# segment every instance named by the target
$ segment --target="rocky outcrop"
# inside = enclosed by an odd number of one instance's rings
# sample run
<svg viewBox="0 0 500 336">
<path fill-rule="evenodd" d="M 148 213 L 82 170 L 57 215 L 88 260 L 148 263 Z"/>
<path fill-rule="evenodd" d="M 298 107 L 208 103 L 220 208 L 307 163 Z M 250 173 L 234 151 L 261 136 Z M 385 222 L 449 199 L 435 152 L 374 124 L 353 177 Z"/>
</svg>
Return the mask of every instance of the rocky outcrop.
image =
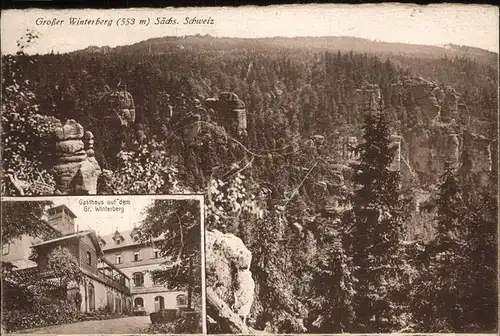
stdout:
<svg viewBox="0 0 500 336">
<path fill-rule="evenodd" d="M 392 84 L 392 86 L 399 100 L 404 102 L 405 98 L 421 108 L 429 119 L 435 118 L 440 112 L 441 108 L 440 103 L 441 105 L 444 95 L 443 90 L 437 86 L 434 82 L 428 81 L 420 77 L 415 77 L 413 78 L 405 78 L 397 82 Z"/>
<path fill-rule="evenodd" d="M 119 121 L 120 126 L 127 127 L 135 122 L 135 106 L 133 97 L 127 90 L 126 86 L 122 84 L 119 84 L 116 90 L 112 91 L 108 88 L 99 101 L 99 105 L 103 114 L 101 117 L 108 122 L 109 119 Z"/>
<path fill-rule="evenodd" d="M 421 127 L 412 129 L 404 134 L 404 138 L 407 145 L 407 150 L 406 154 L 408 162 L 415 173 L 416 173 L 421 184 L 436 184 L 439 176 L 444 170 L 446 162 L 458 168 L 461 157 L 460 151 L 461 141 L 461 136 L 445 126 L 438 126 L 426 128 Z"/>
<path fill-rule="evenodd" d="M 254 293 L 255 285 L 250 268 L 252 254 L 246 247 L 241 239 L 232 234 L 227 233 L 225 234 L 217 230 L 206 231 L 206 286 L 213 294 L 213 298 L 207 302 L 212 312 L 211 317 L 219 323 L 226 325 L 231 318 L 231 312 L 227 312 L 226 305 L 231 309 L 233 314 L 240 317 L 242 319 L 233 323 L 233 324 L 241 322 L 245 325 L 246 319 L 250 312 L 254 299 Z"/>
<path fill-rule="evenodd" d="M 440 113 L 440 118 L 439 118 L 441 122 L 449 122 L 454 119 L 458 118 L 459 104 L 459 96 L 457 92 L 450 86 L 446 86 L 444 90 L 444 96 Z"/>
<path fill-rule="evenodd" d="M 102 168 L 113 170 L 118 166 L 118 160 L 117 156 L 121 151 L 136 147 L 139 141 L 134 135 L 136 114 L 133 96 L 127 90 L 126 86 L 122 84 L 118 84 L 117 88 L 113 90 L 106 86 L 104 91 L 100 96 L 96 105 L 98 109 L 98 118 L 93 119 L 90 126 L 96 131 L 95 136 L 99 140 L 96 147 L 97 156 Z M 143 128 L 142 132 L 140 141 L 144 141 L 144 135 L 146 135 Z"/>
<path fill-rule="evenodd" d="M 492 141 L 484 136 L 466 132 L 463 133 L 463 141 L 461 173 L 472 178 L 475 183 L 486 188 L 490 182 L 490 176 L 493 169 L 493 158 Z"/>
<path fill-rule="evenodd" d="M 439 124 L 425 128 L 421 127 L 412 129 L 403 135 L 406 145 L 406 151 L 403 155 L 408 158 L 408 162 L 411 168 L 416 174 L 421 185 L 429 185 L 437 183 L 440 175 L 444 170 L 446 164 L 451 164 L 455 169 L 459 169 L 463 174 L 471 176 L 477 184 L 485 186 L 489 184 L 489 176 L 493 166 L 493 160 L 491 147 L 492 141 L 484 136 L 471 133 L 465 130 L 456 130 L 445 124 Z"/>
<path fill-rule="evenodd" d="M 208 98 L 205 102 L 206 106 L 213 111 L 213 118 L 220 124 L 225 126 L 230 133 L 241 137 L 247 135 L 247 119 L 245 103 L 234 93 L 230 92 L 221 92 L 218 98 Z"/>
<path fill-rule="evenodd" d="M 402 137 L 398 135 L 392 135 L 390 140 L 391 140 L 390 148 L 394 148 L 394 157 L 392 162 L 389 168 L 389 170 L 394 171 L 400 171 L 401 169 L 401 145 Z"/>
<path fill-rule="evenodd" d="M 56 126 L 53 132 L 54 142 L 54 152 L 47 160 L 49 171 L 53 174 L 56 185 L 56 193 L 73 195 L 92 194 L 97 194 L 97 181 L 101 171 L 100 167 L 94 156 L 94 139 L 93 134 L 89 131 L 84 131 L 84 128 L 74 120 L 70 119 L 63 125 Z"/>
<path fill-rule="evenodd" d="M 397 102 L 404 104 L 407 108 L 407 113 L 419 113 L 418 122 L 410 128 L 405 130 L 401 136 L 393 136 L 391 140 L 393 146 L 397 146 L 396 155 L 390 169 L 404 171 L 408 178 L 416 178 L 421 186 L 437 184 L 446 162 L 465 173 L 469 173 L 476 181 L 482 185 L 488 184 L 488 177 L 492 169 L 493 163 L 491 144 L 493 140 L 477 134 L 471 134 L 459 126 L 459 120 L 465 120 L 469 117 L 467 108 L 454 88 L 447 86 L 439 86 L 434 82 L 426 80 L 420 77 L 405 77 L 392 85 L 392 103 Z M 373 84 L 366 84 L 356 92 L 358 99 L 358 106 L 374 111 L 377 107 L 375 98 L 379 93 L 378 86 Z M 338 152 L 343 152 L 341 144 Z"/>
</svg>

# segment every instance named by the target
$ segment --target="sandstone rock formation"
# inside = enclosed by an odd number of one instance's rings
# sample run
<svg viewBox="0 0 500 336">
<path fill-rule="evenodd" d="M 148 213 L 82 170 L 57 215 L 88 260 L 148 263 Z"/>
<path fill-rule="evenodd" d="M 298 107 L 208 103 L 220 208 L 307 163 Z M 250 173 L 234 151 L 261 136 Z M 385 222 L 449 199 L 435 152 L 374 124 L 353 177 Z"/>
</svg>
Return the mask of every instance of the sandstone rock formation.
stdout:
<svg viewBox="0 0 500 336">
<path fill-rule="evenodd" d="M 212 109 L 214 116 L 213 116 L 215 120 L 226 127 L 229 133 L 239 136 L 245 136 L 247 131 L 247 120 L 245 104 L 235 93 L 229 92 L 221 92 L 218 98 L 208 98 L 205 102 L 207 108 Z"/>
<path fill-rule="evenodd" d="M 74 120 L 70 119 L 63 125 L 61 124 L 55 127 L 53 134 L 55 142 L 54 153 L 46 162 L 49 167 L 49 171 L 53 174 L 56 185 L 56 193 L 61 194 L 96 194 L 97 190 L 97 180 L 101 172 L 100 166 L 94 157 L 94 141 L 93 134 L 89 131 L 84 131 L 84 128 Z"/>
<path fill-rule="evenodd" d="M 394 171 L 400 171 L 401 169 L 401 145 L 402 137 L 398 135 L 392 135 L 390 141 L 391 139 L 391 148 L 395 148 L 394 158 L 389 169 L 389 170 Z"/>
<path fill-rule="evenodd" d="M 102 97 L 99 102 L 99 104 L 104 114 L 102 118 L 106 119 L 118 120 L 121 126 L 126 127 L 135 122 L 135 107 L 134 100 L 132 96 L 127 90 L 126 86 L 120 83 L 115 91 L 107 91 Z"/>
<path fill-rule="evenodd" d="M 444 94 L 441 88 L 440 88 L 433 82 L 428 81 L 420 77 L 415 77 L 413 78 L 406 78 L 396 83 L 392 84 L 397 90 L 396 90 L 402 97 L 407 97 L 424 110 L 426 115 L 429 119 L 434 118 L 440 113 L 442 100 L 443 100 Z"/>
<path fill-rule="evenodd" d="M 461 173 L 468 175 L 474 180 L 474 182 L 484 187 L 488 186 L 490 182 L 490 175 L 493 169 L 494 159 L 492 141 L 484 136 L 467 132 L 464 132 L 462 136 L 463 140 L 462 155 Z"/>
<path fill-rule="evenodd" d="M 232 234 L 227 233 L 225 234 L 217 230 L 206 231 L 206 273 L 207 303 L 209 316 L 217 322 L 227 332 L 234 332 L 234 331 L 246 333 L 248 330 L 245 325 L 246 319 L 250 312 L 253 303 L 255 286 L 250 269 L 252 254 L 246 247 L 241 239 Z M 236 320 L 233 316 L 239 316 Z M 229 306 L 231 311 L 227 311 Z"/>
<path fill-rule="evenodd" d="M 426 80 L 420 77 L 405 77 L 392 85 L 393 93 L 391 101 L 411 106 L 416 110 L 407 113 L 420 112 L 423 124 L 418 124 L 408 129 L 404 130 L 402 136 L 393 136 L 392 145 L 398 148 L 394 162 L 391 166 L 392 170 L 404 170 L 404 174 L 409 178 L 415 177 L 421 186 L 435 185 L 444 169 L 445 163 L 450 163 L 457 169 L 465 173 L 470 173 L 477 182 L 483 185 L 488 184 L 488 177 L 494 163 L 491 146 L 492 140 L 477 134 L 472 134 L 458 126 L 458 121 L 469 117 L 467 106 L 462 102 L 459 94 L 450 86 L 439 86 L 434 82 Z M 360 89 L 356 90 L 358 101 L 358 106 L 363 109 L 375 111 L 378 107 L 376 98 L 380 96 L 380 91 L 377 84 L 366 84 Z M 339 153 L 346 152 L 339 143 Z"/>
<path fill-rule="evenodd" d="M 414 128 L 404 134 L 405 141 L 407 144 L 407 153 L 408 161 L 413 170 L 417 175 L 421 184 L 436 184 L 439 176 L 444 170 L 445 164 L 448 163 L 456 167 L 460 165 L 461 155 L 460 151 L 461 143 L 460 136 L 450 129 L 442 125 L 438 125 L 425 128 L 422 127 Z"/>
</svg>

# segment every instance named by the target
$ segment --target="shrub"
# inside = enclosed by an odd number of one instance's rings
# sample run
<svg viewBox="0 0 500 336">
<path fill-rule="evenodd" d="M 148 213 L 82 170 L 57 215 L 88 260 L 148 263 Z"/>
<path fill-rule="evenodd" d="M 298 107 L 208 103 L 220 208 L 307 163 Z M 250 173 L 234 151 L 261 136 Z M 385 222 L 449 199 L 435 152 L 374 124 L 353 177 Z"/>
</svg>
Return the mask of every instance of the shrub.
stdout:
<svg viewBox="0 0 500 336">
<path fill-rule="evenodd" d="M 36 304 L 30 309 L 25 309 L 5 310 L 2 312 L 3 316 L 3 326 L 6 332 L 11 332 L 24 329 L 28 329 L 46 326 L 61 324 L 77 322 L 80 312 L 76 311 L 75 305 L 65 302 L 42 305 Z"/>
<path fill-rule="evenodd" d="M 73 303 L 63 301 L 41 304 L 39 299 L 33 306 L 27 309 L 15 309 L 5 310 L 1 313 L 3 318 L 2 325 L 2 330 L 8 332 L 12 332 L 25 329 L 29 329 L 84 321 L 97 320 L 106 320 L 120 317 L 123 315 L 116 313 L 112 313 L 101 310 L 92 312 L 83 312 L 77 311 Z"/>
<path fill-rule="evenodd" d="M 201 318 L 201 313 L 198 312 L 197 314 L 192 314 L 178 318 L 178 319 L 172 322 L 168 323 L 151 324 L 143 333 L 148 334 L 198 334 L 202 333 Z"/>
<path fill-rule="evenodd" d="M 17 42 L 20 49 L 16 56 L 7 56 L 3 58 L 2 95 L 1 103 L 2 111 L 1 120 L 3 133 L 2 140 L 2 153 L 3 159 L 2 164 L 3 176 L 2 195 L 14 196 L 18 193 L 26 195 L 48 194 L 53 193 L 55 184 L 52 175 L 43 167 L 41 154 L 47 143 L 48 136 L 57 123 L 57 119 L 39 114 L 39 109 L 35 95 L 31 90 L 31 83 L 23 77 L 24 68 L 34 61 L 27 58 L 23 50 L 39 37 L 33 33 L 28 33 L 26 42 Z"/>
</svg>

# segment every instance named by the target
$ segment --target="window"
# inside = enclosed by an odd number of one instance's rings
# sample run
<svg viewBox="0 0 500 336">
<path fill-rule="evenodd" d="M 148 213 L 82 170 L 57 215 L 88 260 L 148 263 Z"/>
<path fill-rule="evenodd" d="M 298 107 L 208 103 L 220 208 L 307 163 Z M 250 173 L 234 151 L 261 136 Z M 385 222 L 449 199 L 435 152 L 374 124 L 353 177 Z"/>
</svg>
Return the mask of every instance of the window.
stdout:
<svg viewBox="0 0 500 336">
<path fill-rule="evenodd" d="M 142 298 L 140 297 L 136 297 L 134 300 L 134 306 L 137 307 L 142 307 L 144 306 L 144 302 Z"/>
<path fill-rule="evenodd" d="M 153 257 L 154 259 L 158 259 L 159 257 L 159 249 L 154 249 L 153 253 Z"/>
<path fill-rule="evenodd" d="M 87 257 L 87 261 L 88 265 L 92 265 L 92 263 L 91 252 L 89 251 L 86 252 Z"/>
<path fill-rule="evenodd" d="M 162 296 L 158 296 L 154 298 L 155 310 L 155 312 L 157 312 L 164 309 L 165 305 L 164 304 L 164 298 Z"/>
<path fill-rule="evenodd" d="M 134 252 L 134 261 L 137 261 L 135 262 L 142 260 L 140 256 L 140 252 L 139 251 L 135 251 L 137 252 Z"/>
<path fill-rule="evenodd" d="M 139 272 L 137 272 L 133 274 L 133 276 L 134 286 L 138 287 L 142 287 L 144 284 L 144 277 L 143 273 Z"/>
<path fill-rule="evenodd" d="M 152 272 L 151 274 L 151 279 L 154 286 L 160 286 L 162 285 L 160 281 L 159 281 L 157 277 L 156 278 Z"/>
<path fill-rule="evenodd" d="M 119 238 L 116 239 L 116 243 L 117 245 L 121 244 L 121 239 Z"/>
<path fill-rule="evenodd" d="M 4 244 L 3 243 L 2 250 L 2 255 L 8 255 L 10 252 L 10 244 L 8 243 Z"/>
<path fill-rule="evenodd" d="M 122 262 L 122 255 L 120 254 L 116 254 L 115 257 L 115 263 L 117 264 L 121 264 Z"/>
</svg>

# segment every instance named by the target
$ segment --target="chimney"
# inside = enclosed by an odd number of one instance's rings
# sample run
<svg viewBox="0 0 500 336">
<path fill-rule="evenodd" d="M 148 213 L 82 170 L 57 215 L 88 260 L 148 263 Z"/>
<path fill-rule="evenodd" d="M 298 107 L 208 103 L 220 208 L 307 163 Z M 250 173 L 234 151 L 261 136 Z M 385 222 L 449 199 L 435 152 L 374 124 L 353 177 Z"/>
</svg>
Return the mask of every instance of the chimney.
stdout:
<svg viewBox="0 0 500 336">
<path fill-rule="evenodd" d="M 66 235 L 75 233 L 75 224 L 74 220 L 77 216 L 65 205 L 59 205 L 48 210 L 48 223 L 54 228 L 59 231 L 62 235 Z"/>
</svg>

